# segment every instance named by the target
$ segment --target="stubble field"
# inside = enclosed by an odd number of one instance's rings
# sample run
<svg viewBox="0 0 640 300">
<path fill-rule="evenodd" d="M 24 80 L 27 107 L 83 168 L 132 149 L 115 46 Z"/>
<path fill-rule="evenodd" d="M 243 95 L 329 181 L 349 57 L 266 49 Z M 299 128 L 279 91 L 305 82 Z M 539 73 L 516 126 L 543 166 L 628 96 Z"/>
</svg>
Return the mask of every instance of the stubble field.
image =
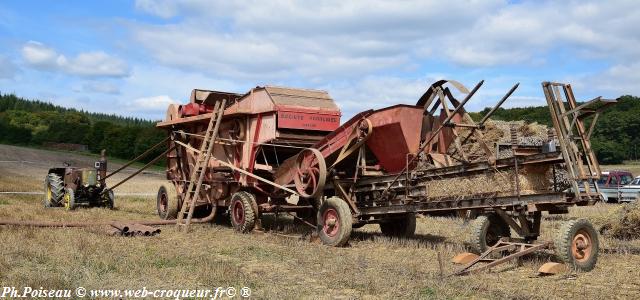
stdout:
<svg viewBox="0 0 640 300">
<path fill-rule="evenodd" d="M 635 298 L 640 294 L 640 240 L 620 241 L 601 235 L 601 251 L 597 267 L 589 273 L 566 272 L 555 276 L 539 277 L 535 271 L 542 263 L 556 259 L 551 253 L 542 252 L 484 273 L 461 277 L 449 276 L 457 267 L 449 261 L 454 255 L 467 250 L 468 227 L 461 218 L 418 218 L 417 237 L 409 239 L 391 239 L 381 235 L 377 226 L 369 225 L 355 231 L 347 248 L 330 248 L 297 236 L 300 230 L 287 225 L 282 231 L 237 234 L 226 224 L 196 224 L 188 234 L 179 232 L 172 226 L 164 226 L 160 235 L 152 237 L 109 237 L 101 227 L 80 229 L 62 228 L 55 229 L 0 226 L 0 283 L 5 286 L 57 289 L 74 289 L 81 286 L 87 289 L 173 289 L 231 287 L 250 287 L 253 298 L 345 298 L 385 299 L 392 298 L 563 298 L 577 297 L 598 299 Z M 156 220 L 155 196 L 135 194 L 154 194 L 164 181 L 160 171 L 156 170 L 136 178 L 116 191 L 116 211 L 99 208 L 84 209 L 68 212 L 61 209 L 44 209 L 39 195 L 0 194 L 0 220 L 71 221 Z M 27 161 L 43 163 L 0 163 L 0 192 L 40 191 L 47 166 L 71 160 L 76 164 L 92 165 L 94 157 L 0 145 L 0 161 Z M 597 227 L 616 215 L 617 205 L 599 204 L 591 207 L 573 208 L 570 214 L 559 216 L 543 215 L 543 240 L 550 240 L 561 222 L 573 218 L 590 218 Z M 120 192 L 135 196 L 118 196 Z"/>
</svg>

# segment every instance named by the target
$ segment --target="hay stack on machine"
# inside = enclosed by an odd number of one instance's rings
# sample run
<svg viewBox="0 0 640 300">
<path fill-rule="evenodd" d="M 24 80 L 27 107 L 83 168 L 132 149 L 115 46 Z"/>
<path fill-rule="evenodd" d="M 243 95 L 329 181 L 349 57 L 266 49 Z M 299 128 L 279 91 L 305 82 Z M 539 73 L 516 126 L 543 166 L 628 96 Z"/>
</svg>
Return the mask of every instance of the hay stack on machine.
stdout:
<svg viewBox="0 0 640 300">
<path fill-rule="evenodd" d="M 537 250 L 554 247 L 563 260 L 582 270 L 591 270 L 597 258 L 598 236 L 587 220 L 572 221 L 564 225 L 556 242 L 534 243 L 539 236 L 542 212 L 567 213 L 570 206 L 590 205 L 600 200 L 599 190 L 589 182 L 600 177 L 599 167 L 588 140 L 600 111 L 616 101 L 598 98 L 578 105 L 569 84 L 544 82 L 543 87 L 554 129 L 545 140 L 532 145 L 520 143 L 514 128 L 510 144 L 490 144 L 484 136 L 486 122 L 516 89 L 517 84 L 477 123 L 463 109 L 483 83 L 478 83 L 471 91 L 456 81 L 441 80 L 431 85 L 415 105 L 399 105 L 361 112 L 340 126 L 340 111 L 326 92 L 274 87 L 258 87 L 243 95 L 210 91 L 194 90 L 189 104 L 169 107 L 166 120 L 157 124 L 170 134 L 167 177 L 173 184 L 161 187 L 158 194 L 158 212 L 164 218 L 183 218 L 186 206 L 209 208 L 209 221 L 220 208 L 228 208 L 234 228 L 242 232 L 251 231 L 265 213 L 295 213 L 295 217 L 315 227 L 322 243 L 339 247 L 348 242 L 352 228 L 378 223 L 383 234 L 391 236 L 411 236 L 416 230 L 416 214 L 464 213 L 475 218 L 471 243 L 475 251 L 485 253 L 472 264 L 483 261 L 488 252 L 512 251 L 512 258 Z M 571 180 L 569 190 L 552 181 L 557 170 L 565 172 Z M 594 117 L 588 129 L 583 122 L 589 117 Z M 511 229 L 519 235 L 518 239 L 511 238 Z M 470 272 L 470 266 L 461 272 Z"/>
</svg>

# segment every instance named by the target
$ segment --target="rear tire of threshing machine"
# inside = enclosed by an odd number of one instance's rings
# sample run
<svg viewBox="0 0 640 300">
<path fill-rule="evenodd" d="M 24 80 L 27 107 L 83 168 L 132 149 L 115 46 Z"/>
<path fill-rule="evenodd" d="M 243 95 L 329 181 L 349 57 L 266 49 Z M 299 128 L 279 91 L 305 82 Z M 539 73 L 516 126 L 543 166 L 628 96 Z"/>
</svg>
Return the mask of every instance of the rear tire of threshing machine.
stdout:
<svg viewBox="0 0 640 300">
<path fill-rule="evenodd" d="M 599 241 L 597 232 L 589 221 L 585 219 L 569 220 L 562 224 L 557 233 L 555 243 L 555 252 L 560 259 L 575 270 L 586 271 L 592 270 L 595 266 L 597 261 L 599 248 Z"/>
<path fill-rule="evenodd" d="M 330 197 L 322 203 L 319 209 L 317 219 L 317 228 L 319 237 L 323 244 L 337 247 L 345 245 L 348 241 L 352 232 L 353 218 L 348 204 L 343 200 L 337 197 Z"/>
<path fill-rule="evenodd" d="M 410 237 L 415 234 L 416 224 L 416 213 L 408 213 L 399 218 L 390 219 L 389 221 L 379 223 L 382 234 L 391 237 Z"/>
<path fill-rule="evenodd" d="M 44 207 L 53 207 L 60 206 L 62 200 L 64 195 L 64 185 L 61 177 L 54 173 L 50 173 L 45 177 L 44 184 L 45 194 L 43 200 Z"/>
<path fill-rule="evenodd" d="M 65 188 L 65 192 L 63 198 L 65 210 L 74 210 L 76 207 L 75 194 L 73 189 L 69 188 Z"/>
<path fill-rule="evenodd" d="M 502 238 L 511 236 L 509 225 L 496 214 L 491 214 L 487 215 L 481 215 L 471 222 L 471 236 L 470 243 L 471 251 L 477 254 L 481 254 L 494 245 Z"/>
<path fill-rule="evenodd" d="M 161 185 L 158 191 L 157 196 L 157 208 L 158 214 L 161 219 L 167 220 L 171 220 L 176 219 L 178 214 L 179 208 L 179 201 L 177 191 L 172 183 L 167 185 Z"/>
<path fill-rule="evenodd" d="M 256 200 L 254 195 L 245 191 L 241 191 L 233 194 L 231 198 L 231 203 L 229 209 L 230 220 L 232 225 L 237 232 L 243 233 L 247 233 L 253 230 L 255 226 L 258 217 Z"/>
</svg>

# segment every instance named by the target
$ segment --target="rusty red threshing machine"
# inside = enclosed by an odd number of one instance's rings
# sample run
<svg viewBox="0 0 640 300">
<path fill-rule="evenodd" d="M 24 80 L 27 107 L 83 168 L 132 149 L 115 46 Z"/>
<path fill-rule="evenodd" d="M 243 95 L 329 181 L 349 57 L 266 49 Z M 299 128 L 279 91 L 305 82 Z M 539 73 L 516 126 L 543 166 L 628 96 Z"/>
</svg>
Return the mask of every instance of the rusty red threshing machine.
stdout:
<svg viewBox="0 0 640 300">
<path fill-rule="evenodd" d="M 414 105 L 399 105 L 361 112 L 342 124 L 340 109 L 325 91 L 276 87 L 257 87 L 243 94 L 194 89 L 187 105 L 169 105 L 165 120 L 156 125 L 168 131 L 167 178 L 170 182 L 159 189 L 157 200 L 158 213 L 162 219 L 177 219 L 178 226 L 187 227 L 196 210 L 207 210 L 207 221 L 227 210 L 235 230 L 246 233 L 260 226 L 261 215 L 286 213 L 315 228 L 322 242 L 327 245 L 341 246 L 348 242 L 352 229 L 368 224 L 379 224 L 382 233 L 389 236 L 411 236 L 416 229 L 416 214 L 458 213 L 473 217 L 473 235 L 471 244 L 476 252 L 514 250 L 518 256 L 552 246 L 563 260 L 582 270 L 590 270 L 596 263 L 599 237 L 590 222 L 582 220 L 564 224 L 556 243 L 537 243 L 543 212 L 558 214 L 567 213 L 570 206 L 592 205 L 601 199 L 597 187 L 588 182 L 600 177 L 600 169 L 589 142 L 596 120 L 602 110 L 616 101 L 599 98 L 583 103 L 576 102 L 570 85 L 548 82 L 542 84 L 554 127 L 546 140 L 537 145 L 522 145 L 514 136 L 507 156 L 497 155 L 496 146 L 486 142 L 483 133 L 489 118 L 516 89 L 517 84 L 479 121 L 473 121 L 464 107 L 481 86 L 482 80 L 471 91 L 456 81 L 441 80 L 432 84 Z M 550 179 L 558 171 L 566 172 L 572 186 L 561 188 Z M 511 237 L 512 229 L 520 238 Z"/>
</svg>

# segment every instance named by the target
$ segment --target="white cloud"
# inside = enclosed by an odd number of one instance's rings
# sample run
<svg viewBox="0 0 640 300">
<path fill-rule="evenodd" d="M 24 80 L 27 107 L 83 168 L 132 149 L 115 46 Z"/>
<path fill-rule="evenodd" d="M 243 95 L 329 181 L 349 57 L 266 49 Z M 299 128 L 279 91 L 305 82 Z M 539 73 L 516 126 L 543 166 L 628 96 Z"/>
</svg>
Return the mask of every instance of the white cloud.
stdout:
<svg viewBox="0 0 640 300">
<path fill-rule="evenodd" d="M 58 71 L 73 75 L 91 77 L 122 77 L 127 76 L 129 72 L 127 64 L 122 60 L 107 54 L 101 51 L 87 52 L 80 53 L 76 56 L 72 58 L 68 58 L 64 55 L 59 53 L 54 49 L 36 41 L 28 41 L 22 48 L 22 55 L 25 62 L 29 65 L 37 69 L 52 71 Z"/>
<path fill-rule="evenodd" d="M 165 112 L 169 104 L 178 103 L 166 95 L 160 95 L 158 96 L 154 96 L 138 98 L 134 100 L 127 104 L 127 109 L 131 111 L 142 112 Z"/>
<path fill-rule="evenodd" d="M 17 73 L 18 69 L 14 63 L 7 57 L 0 55 L 0 79 L 10 79 L 14 78 L 15 74 Z"/>
<path fill-rule="evenodd" d="M 120 90 L 118 86 L 114 83 L 110 82 L 98 81 L 93 81 L 89 82 L 86 82 L 79 88 L 74 89 L 75 91 L 80 92 L 98 93 L 105 94 L 120 94 Z"/>
</svg>

